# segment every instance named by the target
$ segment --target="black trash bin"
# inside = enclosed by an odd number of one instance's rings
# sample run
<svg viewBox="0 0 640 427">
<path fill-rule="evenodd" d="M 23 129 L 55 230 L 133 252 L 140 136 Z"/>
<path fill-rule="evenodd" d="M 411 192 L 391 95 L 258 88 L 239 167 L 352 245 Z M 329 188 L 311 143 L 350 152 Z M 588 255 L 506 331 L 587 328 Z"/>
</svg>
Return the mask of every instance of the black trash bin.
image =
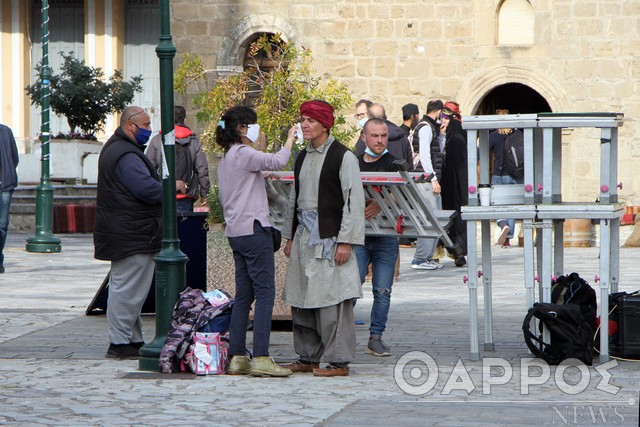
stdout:
<svg viewBox="0 0 640 427">
<path fill-rule="evenodd" d="M 196 288 L 207 291 L 207 235 L 208 227 L 206 221 L 208 214 L 207 212 L 194 212 L 190 213 L 177 213 L 177 231 L 180 242 L 180 249 L 189 259 L 186 266 L 186 284 L 192 288 Z"/>
</svg>

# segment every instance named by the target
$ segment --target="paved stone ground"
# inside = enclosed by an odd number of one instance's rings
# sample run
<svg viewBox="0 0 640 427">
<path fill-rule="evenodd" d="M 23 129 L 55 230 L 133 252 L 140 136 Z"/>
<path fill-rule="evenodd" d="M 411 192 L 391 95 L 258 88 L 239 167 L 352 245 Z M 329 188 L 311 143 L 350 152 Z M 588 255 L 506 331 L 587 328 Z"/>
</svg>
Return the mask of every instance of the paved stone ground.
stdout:
<svg viewBox="0 0 640 427">
<path fill-rule="evenodd" d="M 454 267 L 451 260 L 445 260 L 445 269 L 433 272 L 410 270 L 411 249 L 401 249 L 401 277 L 394 287 L 391 312 L 385 339 L 394 352 L 390 358 L 377 358 L 364 354 L 369 326 L 357 326 L 358 354 L 349 377 L 320 379 L 305 373 L 282 379 L 221 376 L 168 375 L 139 371 L 137 361 L 119 361 L 103 358 L 107 346 L 106 319 L 102 316 L 84 316 L 84 312 L 108 271 L 108 264 L 93 259 L 91 235 L 61 235 L 63 250 L 61 254 L 37 254 L 24 252 L 25 234 L 9 234 L 5 265 L 8 271 L 0 277 L 0 425 L 23 426 L 168 426 L 179 425 L 206 426 L 301 426 L 316 425 L 339 426 L 445 426 L 638 425 L 638 361 L 610 361 L 611 378 L 604 382 L 598 370 L 606 373 L 597 361 L 582 378 L 576 368 L 567 369 L 558 381 L 555 368 L 550 368 L 550 380 L 538 385 L 533 377 L 527 394 L 522 391 L 522 379 L 545 373 L 541 369 L 521 367 L 529 360 L 520 327 L 526 310 L 522 282 L 522 248 L 514 248 L 494 251 L 494 352 L 481 351 L 481 362 L 469 362 L 468 291 L 461 279 L 467 270 Z M 598 270 L 597 248 L 566 249 L 565 266 L 591 281 Z M 640 249 L 621 249 L 621 290 L 638 290 Z M 278 361 L 290 361 L 295 357 L 290 333 L 281 331 L 272 333 L 272 355 Z M 506 371 L 502 368 L 482 369 L 498 362 L 489 358 L 500 358 L 512 366 L 512 378 L 503 384 L 483 385 L 483 378 L 497 382 Z M 370 286 L 365 284 L 365 298 L 356 305 L 356 318 L 367 322 L 372 300 Z M 154 316 L 144 316 L 147 341 L 154 336 Z M 573 395 L 569 386 L 582 380 L 591 379 L 582 392 Z M 430 356 L 438 367 L 419 362 Z"/>
</svg>

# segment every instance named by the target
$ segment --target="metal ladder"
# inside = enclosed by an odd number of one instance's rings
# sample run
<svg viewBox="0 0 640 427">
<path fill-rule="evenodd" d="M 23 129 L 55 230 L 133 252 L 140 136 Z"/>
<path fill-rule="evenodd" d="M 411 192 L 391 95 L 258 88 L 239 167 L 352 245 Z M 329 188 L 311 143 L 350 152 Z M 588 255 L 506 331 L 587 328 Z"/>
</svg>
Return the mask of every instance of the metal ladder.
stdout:
<svg viewBox="0 0 640 427">
<path fill-rule="evenodd" d="M 373 218 L 365 222 L 365 236 L 389 236 L 419 238 L 439 238 L 450 252 L 457 255 L 462 253 L 461 247 L 450 239 L 447 232 L 457 212 L 453 210 L 436 210 L 431 208 L 416 185 L 422 182 L 426 182 L 424 174 L 414 172 L 401 171 L 397 172 L 362 172 L 361 176 L 366 198 L 374 199 L 381 208 L 381 212 Z M 270 172 L 267 180 L 270 203 L 270 218 L 274 227 L 281 228 L 284 223 L 284 213 L 290 189 L 294 182 L 293 171 L 284 172 Z"/>
</svg>

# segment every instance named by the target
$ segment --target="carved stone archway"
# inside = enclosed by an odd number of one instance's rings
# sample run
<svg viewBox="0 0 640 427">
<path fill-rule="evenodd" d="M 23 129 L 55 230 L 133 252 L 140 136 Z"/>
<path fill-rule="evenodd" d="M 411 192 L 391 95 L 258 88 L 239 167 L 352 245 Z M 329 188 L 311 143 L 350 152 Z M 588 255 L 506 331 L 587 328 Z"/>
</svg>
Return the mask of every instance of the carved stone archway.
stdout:
<svg viewBox="0 0 640 427">
<path fill-rule="evenodd" d="M 477 110 L 484 97 L 495 88 L 502 85 L 512 83 L 520 83 L 525 85 L 538 92 L 548 103 L 552 111 L 556 112 L 569 111 L 570 107 L 566 94 L 562 88 L 541 74 L 528 69 L 517 67 L 501 67 L 503 66 L 485 70 L 479 70 L 469 75 L 465 80 L 458 94 L 458 99 L 461 104 L 462 111 L 468 111 L 470 115 Z"/>
<path fill-rule="evenodd" d="M 245 17 L 222 39 L 222 46 L 218 56 L 216 71 L 221 75 L 240 72 L 243 70 L 243 60 L 245 52 L 249 44 L 254 38 L 256 34 L 263 33 L 277 33 L 281 34 L 282 40 L 287 43 L 291 42 L 298 44 L 299 37 L 294 27 L 281 17 L 276 15 L 262 14 L 253 14 Z"/>
</svg>

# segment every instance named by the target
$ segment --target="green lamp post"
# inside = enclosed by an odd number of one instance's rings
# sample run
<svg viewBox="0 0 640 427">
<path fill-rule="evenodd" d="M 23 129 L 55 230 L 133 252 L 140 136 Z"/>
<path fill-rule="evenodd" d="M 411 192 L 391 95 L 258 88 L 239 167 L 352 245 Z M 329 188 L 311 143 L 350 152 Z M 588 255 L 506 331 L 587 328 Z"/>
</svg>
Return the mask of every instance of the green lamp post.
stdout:
<svg viewBox="0 0 640 427">
<path fill-rule="evenodd" d="M 158 371 L 159 356 L 165 341 L 172 318 L 173 308 L 181 291 L 185 288 L 187 256 L 181 252 L 177 235 L 176 215 L 175 152 L 174 118 L 173 65 L 176 49 L 172 42 L 170 31 L 170 9 L 169 0 L 160 0 L 161 32 L 156 50 L 159 59 L 160 75 L 161 109 L 161 123 L 163 146 L 170 176 L 163 177 L 163 217 L 164 235 L 161 253 L 155 258 L 156 266 L 155 286 L 156 322 L 156 334 L 153 341 L 144 346 L 140 351 L 139 369 L 146 371 Z"/>
<path fill-rule="evenodd" d="M 52 234 L 53 187 L 50 182 L 50 99 L 50 82 L 51 72 L 48 60 L 48 0 L 43 0 L 42 4 L 43 56 L 41 72 L 42 92 L 41 125 L 41 177 L 36 196 L 36 228 L 35 235 L 27 238 L 26 248 L 28 252 L 51 253 L 57 253 L 61 251 L 61 241 Z"/>
</svg>

